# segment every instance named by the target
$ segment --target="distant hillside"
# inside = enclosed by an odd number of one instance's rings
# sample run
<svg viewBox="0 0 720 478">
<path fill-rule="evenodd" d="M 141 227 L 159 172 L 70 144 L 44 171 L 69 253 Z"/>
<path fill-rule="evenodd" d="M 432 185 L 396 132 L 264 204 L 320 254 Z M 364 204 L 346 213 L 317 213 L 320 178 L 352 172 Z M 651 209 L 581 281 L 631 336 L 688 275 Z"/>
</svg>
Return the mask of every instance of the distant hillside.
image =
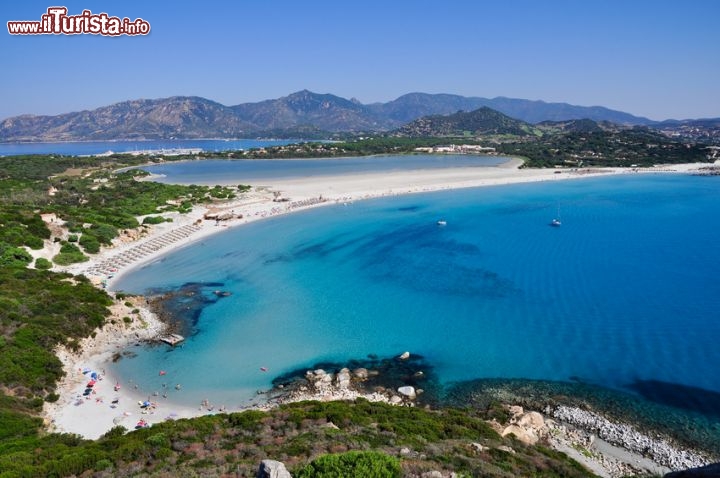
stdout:
<svg viewBox="0 0 720 478">
<path fill-rule="evenodd" d="M 403 124 L 423 116 L 438 114 L 449 114 L 458 111 L 472 111 L 484 106 L 493 109 L 511 117 L 530 123 L 538 123 L 542 121 L 563 121 L 577 119 L 590 119 L 596 121 L 607 121 L 620 124 L 633 125 L 645 125 L 653 123 L 649 119 L 614 110 L 599 106 L 588 107 L 571 105 L 566 103 L 547 103 L 543 101 L 536 101 L 498 97 L 491 99 L 479 97 L 465 97 L 456 95 L 442 94 L 411 93 L 402 96 L 388 103 L 371 105 L 386 116 Z"/>
<path fill-rule="evenodd" d="M 614 123 L 606 122 L 599 123 L 589 119 L 574 119 L 576 120 L 560 121 L 544 121 L 537 124 L 536 127 L 544 132 L 559 133 L 582 133 L 608 131 L 617 131 L 625 128 Z"/>
<path fill-rule="evenodd" d="M 19 141 L 57 141 L 80 140 L 195 138 L 233 138 L 267 136 L 285 136 L 310 131 L 313 137 L 328 137 L 330 133 L 345 132 L 353 133 L 391 131 L 424 116 L 446 115 L 460 111 L 473 111 L 483 107 L 490 108 L 518 120 L 534 124 L 546 121 L 560 122 L 583 119 L 627 125 L 648 125 L 650 120 L 602 107 L 585 107 L 566 104 L 506 98 L 492 99 L 443 94 L 409 93 L 387 103 L 364 104 L 329 94 L 319 94 L 304 90 L 281 98 L 229 106 L 198 97 L 173 97 L 161 99 L 127 101 L 95 109 L 52 116 L 23 115 L 6 119 L 0 123 L 0 142 Z M 672 130 L 690 131 L 691 125 L 675 123 L 665 125 Z"/>
<path fill-rule="evenodd" d="M 237 116 L 244 121 L 254 124 L 257 130 L 278 130 L 295 128 L 299 126 L 312 126 L 321 130 L 334 132 L 343 131 L 353 132 L 358 131 L 382 131 L 398 125 L 392 121 L 376 113 L 365 105 L 330 94 L 318 94 L 305 90 L 281 98 L 254 103 L 241 104 L 231 107 Z"/>
<path fill-rule="evenodd" d="M 395 131 L 402 136 L 420 137 L 435 136 L 492 135 L 507 135 L 526 136 L 532 134 L 533 128 L 530 124 L 509 117 L 488 107 L 483 107 L 470 112 L 459 112 L 449 115 L 437 115 L 427 116 L 416 120 Z"/>
<path fill-rule="evenodd" d="M 255 130 L 254 126 L 238 118 L 230 108 L 209 100 L 197 97 L 172 97 L 158 100 L 136 100 L 123 102 L 89 111 L 84 111 L 53 116 L 36 116 L 26 115 L 7 119 L 0 123 L 0 138 L 4 141 L 34 141 L 41 140 L 54 141 L 77 140 L 137 139 L 229 137 L 242 136 Z"/>
</svg>

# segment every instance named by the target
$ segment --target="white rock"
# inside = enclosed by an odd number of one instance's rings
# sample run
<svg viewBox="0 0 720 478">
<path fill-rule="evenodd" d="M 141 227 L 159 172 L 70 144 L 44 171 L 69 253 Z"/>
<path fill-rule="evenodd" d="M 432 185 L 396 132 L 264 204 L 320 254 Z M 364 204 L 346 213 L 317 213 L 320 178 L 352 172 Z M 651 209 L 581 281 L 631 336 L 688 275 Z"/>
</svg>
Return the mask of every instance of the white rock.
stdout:
<svg viewBox="0 0 720 478">
<path fill-rule="evenodd" d="M 336 376 L 336 384 L 339 389 L 346 389 L 349 387 L 351 378 L 349 370 L 347 368 L 343 368 Z"/>
<path fill-rule="evenodd" d="M 528 429 L 537 430 L 541 430 L 545 428 L 545 422 L 544 418 L 541 414 L 537 412 L 532 411 L 526 413 L 518 420 L 517 424 L 521 427 Z"/>
<path fill-rule="evenodd" d="M 470 444 L 470 446 L 473 450 L 477 452 L 481 452 L 489 450 L 489 448 L 482 445 L 482 444 L 475 442 L 474 442 Z"/>
<path fill-rule="evenodd" d="M 410 386 L 403 386 L 398 388 L 398 393 L 405 396 L 411 400 L 416 398 L 416 392 L 414 387 Z"/>
<path fill-rule="evenodd" d="M 290 474 L 283 463 L 275 460 L 266 459 L 262 461 L 260 465 L 257 473 L 255 478 L 293 478 Z"/>
<path fill-rule="evenodd" d="M 368 378 L 368 370 L 364 368 L 358 368 L 353 371 L 353 375 L 358 379 L 360 380 L 364 380 Z"/>
<path fill-rule="evenodd" d="M 537 443 L 538 439 L 537 435 L 532 431 L 513 424 L 505 428 L 502 433 L 503 437 L 507 436 L 511 434 L 515 436 L 518 440 L 524 443 L 529 445 L 533 445 Z"/>
</svg>

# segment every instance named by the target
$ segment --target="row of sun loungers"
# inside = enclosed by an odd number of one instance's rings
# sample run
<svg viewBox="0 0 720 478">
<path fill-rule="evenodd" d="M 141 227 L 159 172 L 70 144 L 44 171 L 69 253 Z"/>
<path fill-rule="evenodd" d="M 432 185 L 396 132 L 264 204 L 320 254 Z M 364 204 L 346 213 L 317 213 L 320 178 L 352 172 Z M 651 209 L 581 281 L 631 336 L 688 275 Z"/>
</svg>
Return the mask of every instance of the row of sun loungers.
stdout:
<svg viewBox="0 0 720 478">
<path fill-rule="evenodd" d="M 149 240 L 135 245 L 130 248 L 118 253 L 88 269 L 86 273 L 92 275 L 104 275 L 108 276 L 114 274 L 120 269 L 136 262 L 148 255 L 179 241 L 187 238 L 195 232 L 199 230 L 203 226 L 196 224 L 190 224 L 181 227 Z"/>
</svg>

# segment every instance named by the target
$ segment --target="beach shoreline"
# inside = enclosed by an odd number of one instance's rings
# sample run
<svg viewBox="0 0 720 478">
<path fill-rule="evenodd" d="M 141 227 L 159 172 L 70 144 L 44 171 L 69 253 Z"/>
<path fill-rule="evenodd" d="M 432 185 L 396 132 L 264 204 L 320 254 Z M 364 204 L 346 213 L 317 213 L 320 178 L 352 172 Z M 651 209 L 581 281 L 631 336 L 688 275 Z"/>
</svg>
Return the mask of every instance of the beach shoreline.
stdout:
<svg viewBox="0 0 720 478">
<path fill-rule="evenodd" d="M 153 225 L 145 235 L 119 238 L 114 247 L 103 250 L 89 261 L 61 269 L 74 274 L 85 274 L 94 283 L 111 291 L 119 278 L 130 271 L 151 262 L 172 251 L 224 230 L 266 218 L 322 206 L 375 198 L 465 188 L 627 174 L 666 173 L 690 173 L 708 164 L 669 165 L 665 167 L 638 169 L 617 168 L 587 169 L 521 169 L 522 160 L 513 159 L 495 167 L 423 170 L 330 176 L 269 181 L 267 186 L 257 186 L 235 199 L 207 206 L 197 206 L 188 214 L 163 214 L 174 221 Z M 240 411 L 210 406 L 184 407 L 147 394 L 102 372 L 112 356 L 135 343 L 153 339 L 162 333 L 164 325 L 137 298 L 131 300 L 131 308 L 117 304 L 112 316 L 114 322 L 97 331 L 95 337 L 82 340 L 78 353 L 63 349 L 57 350 L 67 376 L 56 387 L 61 400 L 45 406 L 43 412 L 49 431 L 73 433 L 93 440 L 119 424 L 131 430 L 140 417 L 150 424 L 174 418 L 188 418 L 221 411 Z M 88 399 L 81 396 L 88 378 L 83 369 L 97 371 L 102 377 Z M 346 394 L 338 396 L 310 395 L 302 398 L 349 399 L 360 395 Z M 232 218 L 223 221 L 205 219 L 209 215 L 228 215 Z M 142 408 L 137 404 L 145 401 L 156 402 L 159 406 Z M 134 321 L 127 325 L 121 318 L 132 315 Z M 115 383 L 121 386 L 115 391 Z"/>
</svg>

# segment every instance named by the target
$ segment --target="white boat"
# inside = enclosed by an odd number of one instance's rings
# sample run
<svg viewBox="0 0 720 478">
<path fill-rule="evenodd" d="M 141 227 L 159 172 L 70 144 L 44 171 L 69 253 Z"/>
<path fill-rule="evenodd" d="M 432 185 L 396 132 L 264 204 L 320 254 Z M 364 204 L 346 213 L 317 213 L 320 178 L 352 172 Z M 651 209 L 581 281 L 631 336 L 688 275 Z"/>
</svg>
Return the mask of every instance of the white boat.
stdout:
<svg viewBox="0 0 720 478">
<path fill-rule="evenodd" d="M 437 223 L 438 226 L 443 226 L 447 225 L 447 222 L 444 220 L 438 220 Z"/>
<path fill-rule="evenodd" d="M 560 214 L 560 210 L 558 206 L 557 212 L 557 216 L 551 221 L 550 225 L 554 227 L 558 227 L 561 226 Z"/>
</svg>

